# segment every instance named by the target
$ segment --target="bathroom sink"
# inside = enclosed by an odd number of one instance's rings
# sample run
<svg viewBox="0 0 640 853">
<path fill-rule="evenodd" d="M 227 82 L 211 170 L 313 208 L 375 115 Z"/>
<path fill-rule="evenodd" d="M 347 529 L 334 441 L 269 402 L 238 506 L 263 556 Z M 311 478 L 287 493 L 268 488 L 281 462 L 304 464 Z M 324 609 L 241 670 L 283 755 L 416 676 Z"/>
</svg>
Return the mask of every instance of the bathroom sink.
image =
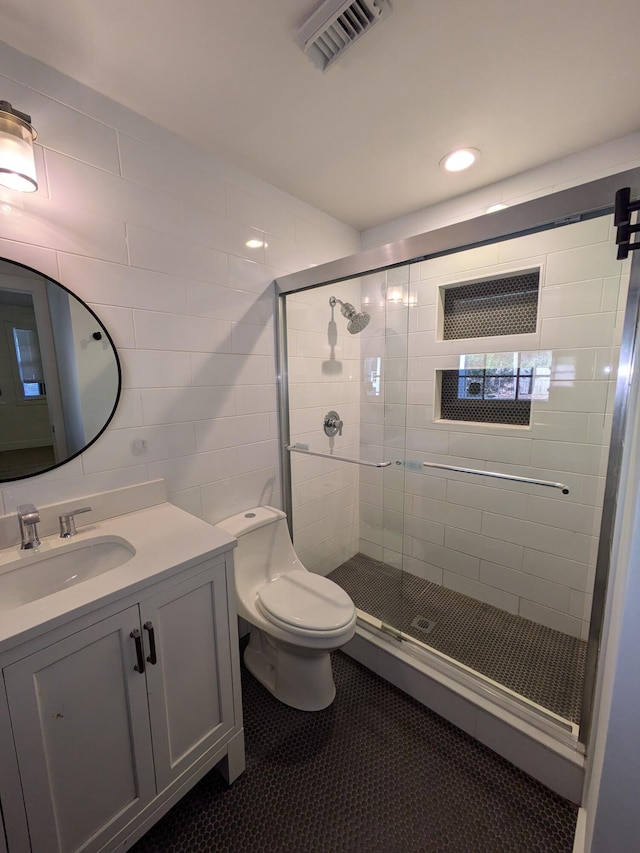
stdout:
<svg viewBox="0 0 640 853">
<path fill-rule="evenodd" d="M 101 536 L 74 543 L 64 543 L 46 550 L 20 553 L 12 560 L 0 566 L 0 610 L 8 610 L 40 599 L 88 580 L 125 564 L 135 555 L 136 551 L 126 540 L 113 536 Z"/>
</svg>

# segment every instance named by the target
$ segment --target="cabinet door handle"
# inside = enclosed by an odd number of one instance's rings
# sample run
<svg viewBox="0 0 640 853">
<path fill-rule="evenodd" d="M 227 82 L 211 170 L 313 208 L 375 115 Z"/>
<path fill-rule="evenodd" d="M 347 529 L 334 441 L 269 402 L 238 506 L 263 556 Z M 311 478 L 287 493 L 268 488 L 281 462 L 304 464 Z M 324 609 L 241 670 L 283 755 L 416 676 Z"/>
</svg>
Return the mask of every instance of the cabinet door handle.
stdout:
<svg viewBox="0 0 640 853">
<path fill-rule="evenodd" d="M 151 665 L 156 665 L 157 661 L 155 638 L 154 629 L 153 625 L 151 621 L 144 622 L 143 628 L 148 631 L 150 652 L 146 659 Z"/>
<path fill-rule="evenodd" d="M 134 666 L 134 670 L 142 674 L 145 670 L 144 656 L 141 633 L 137 628 L 131 631 L 130 637 L 134 639 L 136 649 L 137 665 Z"/>
</svg>

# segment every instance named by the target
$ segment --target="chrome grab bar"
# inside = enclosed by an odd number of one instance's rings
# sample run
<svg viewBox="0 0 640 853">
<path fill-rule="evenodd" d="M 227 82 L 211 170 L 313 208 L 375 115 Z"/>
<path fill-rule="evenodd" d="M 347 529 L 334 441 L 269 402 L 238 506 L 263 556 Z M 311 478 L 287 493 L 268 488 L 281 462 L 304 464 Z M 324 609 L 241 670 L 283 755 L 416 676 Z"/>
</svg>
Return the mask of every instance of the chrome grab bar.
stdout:
<svg viewBox="0 0 640 853">
<path fill-rule="evenodd" d="M 553 488 L 561 490 L 564 495 L 569 494 L 570 490 L 565 484 L 550 481 L 540 480 L 512 475 L 467 468 L 437 463 L 423 462 L 423 466 L 433 468 L 494 478 L 537 485 Z"/>
<path fill-rule="evenodd" d="M 361 460 L 330 454 L 313 451 L 299 447 L 294 444 L 292 445 L 287 445 L 286 448 L 289 452 L 295 452 L 318 457 L 325 458 L 369 467 L 382 468 L 391 466 L 392 462 L 376 462 Z"/>
</svg>

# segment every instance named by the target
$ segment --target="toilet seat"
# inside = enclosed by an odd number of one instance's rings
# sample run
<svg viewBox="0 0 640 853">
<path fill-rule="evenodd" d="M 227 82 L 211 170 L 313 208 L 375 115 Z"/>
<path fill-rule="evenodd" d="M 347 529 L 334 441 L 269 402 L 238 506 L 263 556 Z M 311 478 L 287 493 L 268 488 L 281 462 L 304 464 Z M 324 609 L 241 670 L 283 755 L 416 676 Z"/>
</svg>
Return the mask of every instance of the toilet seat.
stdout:
<svg viewBox="0 0 640 853">
<path fill-rule="evenodd" d="M 303 571 L 293 571 L 283 575 L 261 588 L 257 596 L 257 606 L 265 617 L 274 624 L 293 633 L 309 636 L 337 636 L 355 621 L 355 609 L 351 598 L 335 583 L 322 576 Z"/>
</svg>

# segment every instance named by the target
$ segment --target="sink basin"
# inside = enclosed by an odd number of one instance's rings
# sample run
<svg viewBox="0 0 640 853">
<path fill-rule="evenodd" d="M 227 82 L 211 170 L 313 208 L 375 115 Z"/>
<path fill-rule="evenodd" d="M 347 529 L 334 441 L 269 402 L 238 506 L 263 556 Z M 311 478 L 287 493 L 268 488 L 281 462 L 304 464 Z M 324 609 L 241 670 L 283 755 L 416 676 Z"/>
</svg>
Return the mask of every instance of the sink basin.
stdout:
<svg viewBox="0 0 640 853">
<path fill-rule="evenodd" d="M 26 604 L 71 587 L 123 565 L 135 555 L 135 549 L 124 539 L 113 536 L 103 536 L 70 543 L 63 543 L 44 551 L 20 552 L 15 559 L 0 565 L 0 610 L 7 610 Z"/>
</svg>

